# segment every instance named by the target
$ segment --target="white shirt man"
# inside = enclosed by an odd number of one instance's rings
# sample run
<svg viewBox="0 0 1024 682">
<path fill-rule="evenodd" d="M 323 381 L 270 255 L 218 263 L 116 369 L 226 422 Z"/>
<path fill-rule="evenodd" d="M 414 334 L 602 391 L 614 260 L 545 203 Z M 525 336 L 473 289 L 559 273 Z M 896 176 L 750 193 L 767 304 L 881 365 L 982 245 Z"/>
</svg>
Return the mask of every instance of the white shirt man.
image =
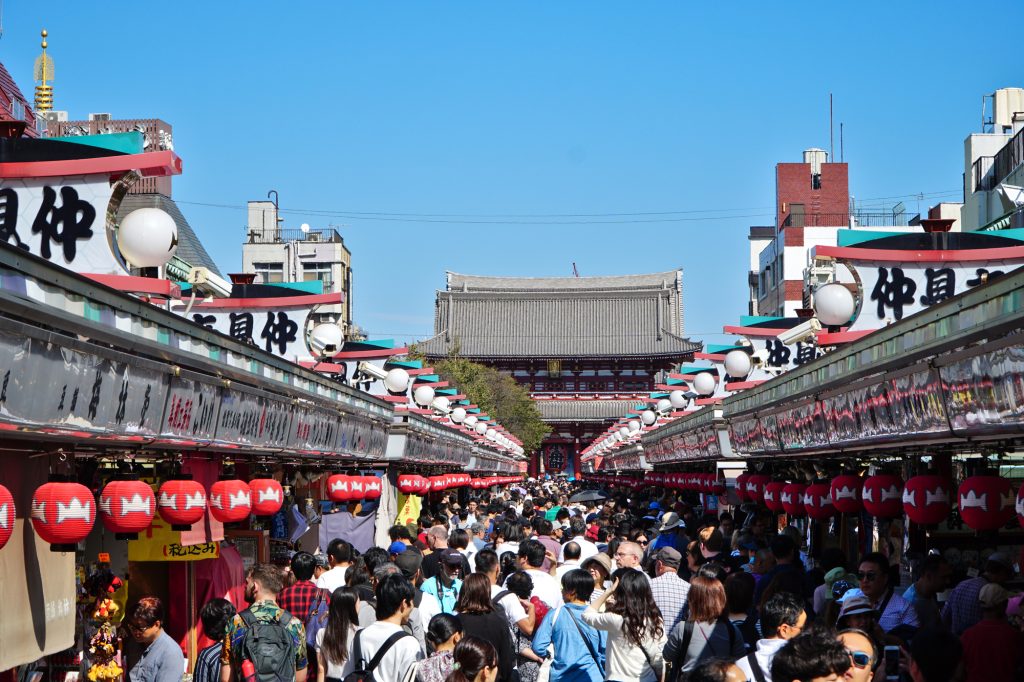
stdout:
<svg viewBox="0 0 1024 682">
<path fill-rule="evenodd" d="M 585 524 L 580 517 L 573 517 L 570 521 L 570 527 L 572 535 L 571 541 L 576 542 L 580 547 L 580 563 L 584 562 L 589 558 L 599 553 L 597 546 L 585 537 Z M 564 544 L 558 559 L 560 563 L 565 563 Z"/>
<path fill-rule="evenodd" d="M 807 622 L 807 616 L 799 599 L 787 593 L 779 593 L 768 600 L 762 611 L 761 618 L 762 626 L 767 637 L 759 640 L 752 656 L 767 682 L 772 682 L 771 671 L 771 662 L 775 655 L 788 641 L 801 633 Z M 736 664 L 750 680 L 756 680 L 750 659 L 751 655 L 737 659 Z"/>
<path fill-rule="evenodd" d="M 397 632 L 404 632 L 402 624 L 408 621 L 413 611 L 414 592 L 411 584 L 402 575 L 387 575 L 382 582 L 404 581 L 406 586 L 398 589 L 408 592 L 408 596 L 402 599 L 398 605 L 384 603 L 379 598 L 377 608 L 382 617 L 375 622 L 359 631 L 356 636 L 362 660 L 354 662 L 357 668 L 371 660 L 387 639 Z M 373 673 L 374 679 L 380 682 L 403 680 L 414 664 L 424 656 L 415 637 L 405 636 L 398 639 L 386 653 Z M 382 593 L 394 595 L 398 590 L 383 588 Z M 392 608 L 396 608 L 393 613 L 383 615 Z"/>
</svg>

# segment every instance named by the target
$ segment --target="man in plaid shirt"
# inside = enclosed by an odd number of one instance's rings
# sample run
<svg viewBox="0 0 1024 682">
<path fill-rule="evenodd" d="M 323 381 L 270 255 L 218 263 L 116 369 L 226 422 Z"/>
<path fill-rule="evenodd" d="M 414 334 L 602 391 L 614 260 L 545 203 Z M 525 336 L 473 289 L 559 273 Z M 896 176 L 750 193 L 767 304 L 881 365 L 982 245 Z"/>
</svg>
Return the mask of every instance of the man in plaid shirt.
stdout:
<svg viewBox="0 0 1024 682">
<path fill-rule="evenodd" d="M 681 554 L 675 549 L 671 547 L 662 547 L 653 556 L 657 577 L 651 580 L 651 587 L 654 600 L 662 614 L 666 632 L 670 631 L 682 619 L 687 603 L 690 584 L 678 576 L 677 572 L 681 562 Z"/>
<path fill-rule="evenodd" d="M 291 561 L 291 571 L 295 578 L 294 584 L 282 590 L 278 597 L 277 604 L 305 624 L 308 620 L 316 595 L 320 593 L 325 602 L 329 604 L 330 596 L 327 592 L 316 587 L 312 580 L 315 567 L 315 560 L 312 554 L 301 550 L 295 554 Z"/>
</svg>

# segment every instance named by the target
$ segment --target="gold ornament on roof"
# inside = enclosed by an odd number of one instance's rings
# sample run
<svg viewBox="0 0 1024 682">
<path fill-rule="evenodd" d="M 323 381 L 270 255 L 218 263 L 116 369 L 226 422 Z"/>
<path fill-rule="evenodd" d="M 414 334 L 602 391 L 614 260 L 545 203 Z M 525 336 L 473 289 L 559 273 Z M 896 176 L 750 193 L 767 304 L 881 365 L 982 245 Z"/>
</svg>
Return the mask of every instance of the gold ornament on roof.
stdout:
<svg viewBox="0 0 1024 682">
<path fill-rule="evenodd" d="M 42 39 L 41 44 L 43 52 L 35 61 L 34 70 L 34 78 L 38 83 L 35 88 L 35 108 L 38 113 L 53 110 L 52 88 L 50 84 L 54 79 L 55 70 L 53 61 L 46 52 L 48 45 L 47 37 L 48 33 L 44 28 L 41 32 Z"/>
</svg>

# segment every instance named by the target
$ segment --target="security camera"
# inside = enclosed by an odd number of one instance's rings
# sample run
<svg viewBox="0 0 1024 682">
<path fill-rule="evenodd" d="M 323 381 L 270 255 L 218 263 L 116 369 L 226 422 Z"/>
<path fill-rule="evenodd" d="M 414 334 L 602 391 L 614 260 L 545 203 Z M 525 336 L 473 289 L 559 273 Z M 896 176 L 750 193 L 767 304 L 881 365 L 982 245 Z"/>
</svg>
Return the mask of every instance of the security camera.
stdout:
<svg viewBox="0 0 1024 682">
<path fill-rule="evenodd" d="M 815 338 L 817 333 L 822 329 L 821 323 L 815 318 L 811 318 L 806 321 L 790 329 L 784 331 L 777 335 L 777 339 L 783 344 L 789 346 L 801 342 L 810 340 Z"/>
<path fill-rule="evenodd" d="M 232 292 L 232 284 L 217 275 L 205 267 L 193 267 L 188 274 L 187 282 L 194 288 L 205 295 L 225 298 L 230 296 Z"/>
</svg>

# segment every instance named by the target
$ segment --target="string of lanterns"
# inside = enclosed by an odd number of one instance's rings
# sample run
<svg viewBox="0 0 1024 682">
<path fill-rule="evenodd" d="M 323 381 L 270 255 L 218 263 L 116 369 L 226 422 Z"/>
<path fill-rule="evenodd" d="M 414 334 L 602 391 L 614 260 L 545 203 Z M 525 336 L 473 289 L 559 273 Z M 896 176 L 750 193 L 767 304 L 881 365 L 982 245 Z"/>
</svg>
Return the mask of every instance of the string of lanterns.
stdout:
<svg viewBox="0 0 1024 682">
<path fill-rule="evenodd" d="M 443 475 L 427 477 L 413 474 L 405 474 L 398 476 L 397 485 L 399 492 L 406 494 L 422 494 L 463 487 L 469 487 L 475 489 L 483 489 L 498 485 L 504 485 L 522 480 L 522 476 L 498 476 L 475 478 L 468 474 L 462 473 L 452 473 Z"/>
</svg>

